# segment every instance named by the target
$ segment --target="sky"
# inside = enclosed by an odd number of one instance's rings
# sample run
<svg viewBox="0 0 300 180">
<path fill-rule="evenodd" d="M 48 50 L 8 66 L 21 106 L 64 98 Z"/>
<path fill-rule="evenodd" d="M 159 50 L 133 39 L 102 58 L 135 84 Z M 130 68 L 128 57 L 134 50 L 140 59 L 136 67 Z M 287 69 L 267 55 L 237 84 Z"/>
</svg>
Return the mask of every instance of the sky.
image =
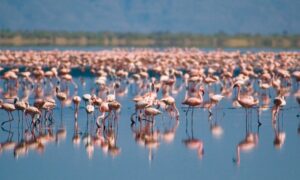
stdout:
<svg viewBox="0 0 300 180">
<path fill-rule="evenodd" d="M 125 32 L 140 32 L 144 33 L 155 32 L 185 32 L 192 33 L 213 34 L 219 32 L 223 32 L 231 34 L 241 33 L 262 34 L 269 34 L 286 32 L 290 34 L 300 34 L 300 15 L 299 11 L 300 7 L 300 0 L 0 0 L 0 29 L 23 30 L 54 30 L 77 31 L 102 31 Z"/>
</svg>

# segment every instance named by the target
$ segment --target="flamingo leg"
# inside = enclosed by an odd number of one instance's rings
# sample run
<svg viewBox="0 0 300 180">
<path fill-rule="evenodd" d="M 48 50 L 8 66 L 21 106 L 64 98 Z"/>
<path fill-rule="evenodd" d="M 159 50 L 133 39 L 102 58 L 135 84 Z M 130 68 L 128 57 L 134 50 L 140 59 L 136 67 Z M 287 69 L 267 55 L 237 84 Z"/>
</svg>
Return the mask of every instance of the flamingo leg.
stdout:
<svg viewBox="0 0 300 180">
<path fill-rule="evenodd" d="M 20 122 L 20 117 L 19 110 L 18 111 L 18 119 Z"/>
<path fill-rule="evenodd" d="M 174 103 L 173 106 L 173 107 L 175 111 L 176 115 L 176 119 L 178 119 L 180 114 L 178 109 Z"/>
<path fill-rule="evenodd" d="M 193 120 L 194 107 L 192 107 L 192 114 L 191 115 Z"/>
<path fill-rule="evenodd" d="M 246 135 L 248 132 L 248 113 L 247 108 L 245 108 L 246 116 Z"/>
<path fill-rule="evenodd" d="M 257 120 L 258 126 L 259 128 L 262 124 L 260 121 L 260 119 L 259 108 L 257 108 Z"/>
<path fill-rule="evenodd" d="M 130 121 L 131 119 L 131 125 L 135 124 L 134 116 L 138 113 L 137 112 L 136 110 L 131 116 Z"/>
<path fill-rule="evenodd" d="M 1 127 L 2 126 L 7 123 L 13 121 L 13 118 L 10 118 L 10 114 L 7 110 L 9 120 L 8 118 L 8 120 L 1 123 Z"/>
<path fill-rule="evenodd" d="M 190 109 L 190 106 L 188 106 L 188 108 L 186 112 L 186 116 L 187 116 Z"/>
<path fill-rule="evenodd" d="M 11 116 L 12 120 L 14 120 L 14 118 L 12 112 L 9 112 Z"/>
<path fill-rule="evenodd" d="M 75 89 L 78 89 L 78 86 L 72 78 L 71 83 L 73 84 Z"/>
</svg>

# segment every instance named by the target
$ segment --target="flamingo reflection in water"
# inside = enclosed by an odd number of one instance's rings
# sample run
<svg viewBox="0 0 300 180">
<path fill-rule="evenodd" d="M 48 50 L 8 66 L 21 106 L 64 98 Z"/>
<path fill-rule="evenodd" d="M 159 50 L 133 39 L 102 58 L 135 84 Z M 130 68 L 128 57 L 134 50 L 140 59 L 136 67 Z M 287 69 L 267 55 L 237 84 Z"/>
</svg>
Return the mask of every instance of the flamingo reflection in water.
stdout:
<svg viewBox="0 0 300 180">
<path fill-rule="evenodd" d="M 174 141 L 177 129 L 179 125 L 179 120 L 173 120 L 172 118 L 167 121 L 169 122 L 164 122 L 164 126 L 163 129 L 164 129 L 160 134 L 161 139 L 166 143 L 168 143 L 168 144 Z"/>
<path fill-rule="evenodd" d="M 24 139 L 24 124 L 22 120 L 21 123 L 21 129 L 20 126 L 20 119 L 18 122 L 18 143 L 14 149 L 14 156 L 16 159 L 20 157 L 26 156 L 28 152 L 28 147 L 27 149 L 26 143 Z M 20 133 L 20 129 L 21 131 L 21 136 Z"/>
<path fill-rule="evenodd" d="M 225 96 L 221 95 L 210 92 L 209 95 L 209 100 L 203 102 L 202 107 L 205 109 L 203 110 L 208 110 L 208 120 L 210 128 L 211 134 L 212 132 L 213 137 L 218 139 L 222 137 L 224 131 L 219 122 L 221 119 L 218 115 L 218 112 L 219 110 L 217 106 L 214 113 L 213 109 L 224 97 Z M 223 114 L 221 111 L 222 117 L 223 118 L 225 115 L 224 111 Z"/>
<path fill-rule="evenodd" d="M 132 123 L 131 125 L 131 129 L 136 143 L 142 147 L 147 147 L 145 148 L 149 149 L 149 153 L 148 157 L 150 163 L 154 158 L 153 150 L 156 150 L 159 146 L 160 145 L 159 138 L 159 131 L 155 129 L 154 128 L 154 122 L 146 121 L 139 121 L 136 123 Z M 138 123 L 138 127 L 137 125 Z"/>
<path fill-rule="evenodd" d="M 9 129 L 4 129 L 2 126 L 2 131 L 8 133 L 8 137 L 6 141 L 1 143 L 0 147 L 1 151 L 9 151 L 13 150 L 13 154 L 15 158 L 23 157 L 27 155 L 29 151 L 34 150 L 40 154 L 44 153 L 45 147 L 47 143 L 55 141 L 55 137 L 53 134 L 51 126 L 47 125 L 39 124 L 39 126 L 34 126 L 29 129 L 25 129 L 25 131 L 24 132 L 23 121 L 20 128 L 20 122 L 18 122 L 18 140 L 17 142 L 13 141 L 13 135 L 14 133 L 11 129 L 11 124 Z M 21 129 L 21 134 L 20 132 Z"/>
<path fill-rule="evenodd" d="M 108 150 L 109 154 L 113 157 L 119 156 L 121 152 L 121 148 L 117 146 L 118 134 L 118 122 L 114 122 L 114 124 L 113 125 L 109 125 L 107 129 L 104 130 L 103 134 L 105 139 L 108 144 Z"/>
<path fill-rule="evenodd" d="M 190 130 L 188 130 L 188 124 L 189 121 L 186 115 L 186 133 L 187 139 L 185 139 L 182 141 L 187 148 L 191 150 L 195 150 L 197 151 L 197 155 L 199 159 L 202 159 L 204 154 L 204 142 L 200 139 L 194 137 L 194 125 L 193 114 L 190 121 Z"/>
<path fill-rule="evenodd" d="M 86 151 L 89 159 L 92 159 L 94 151 L 94 147 L 92 135 L 93 129 L 94 128 L 91 124 L 91 120 L 88 117 L 89 112 L 86 109 L 86 115 L 87 113 L 86 120 L 86 128 L 83 134 L 82 139 L 83 143 L 85 146 Z M 75 126 L 77 122 L 76 122 L 77 120 L 75 119 Z M 88 104 L 87 106 L 89 106 Z"/>
<path fill-rule="evenodd" d="M 240 153 L 243 152 L 249 152 L 251 151 L 257 146 L 259 138 L 259 129 L 260 125 L 258 124 L 257 128 L 257 132 L 253 132 L 252 129 L 252 120 L 247 118 L 246 119 L 245 125 L 246 123 L 245 132 L 246 132 L 245 137 L 242 141 L 239 142 L 236 148 L 236 156 L 233 160 L 238 166 L 240 163 Z"/>
<path fill-rule="evenodd" d="M 274 139 L 273 143 L 275 148 L 277 149 L 281 149 L 285 142 L 286 136 L 286 134 L 283 129 L 283 120 L 284 122 L 283 115 L 283 110 L 279 108 L 286 104 L 283 98 L 282 97 L 278 98 L 277 96 L 274 101 L 274 106 L 272 109 L 272 125 L 274 132 Z M 281 113 L 281 117 L 280 115 Z"/>
<path fill-rule="evenodd" d="M 66 139 L 67 133 L 67 132 L 64 122 L 63 117 L 61 114 L 60 122 L 57 128 L 56 135 L 56 143 L 58 144 L 62 141 Z M 61 112 L 62 114 L 62 111 Z"/>
<path fill-rule="evenodd" d="M 274 135 L 275 135 L 273 143 L 275 148 L 277 149 L 281 149 L 285 142 L 286 136 L 286 134 L 283 129 L 283 121 L 285 120 L 278 118 L 277 122 L 273 124 Z"/>
<path fill-rule="evenodd" d="M 116 157 L 121 154 L 121 149 L 118 145 L 117 143 L 118 141 L 118 125 L 119 123 L 117 118 L 112 118 L 114 119 L 109 119 L 107 122 L 107 124 L 103 124 L 100 128 L 99 126 L 97 127 L 95 136 L 93 138 L 93 142 L 95 146 L 101 147 L 102 151 L 106 154 L 108 153 L 112 158 Z"/>
<path fill-rule="evenodd" d="M 9 129 L 5 129 L 4 127 L 1 127 L 1 130 L 4 132 L 8 133 L 7 139 L 3 142 L 1 142 L 0 147 L 0 152 L 5 151 L 10 151 L 14 150 L 17 145 L 17 144 L 14 140 L 13 142 L 13 137 L 14 133 L 15 132 L 11 131 L 11 125 L 10 123 Z"/>
<path fill-rule="evenodd" d="M 103 153 L 106 155 L 108 152 L 108 146 L 109 148 L 107 140 L 105 138 L 103 129 L 99 128 L 97 128 L 95 135 L 93 137 L 93 142 L 95 146 L 96 147 L 97 147 L 101 148 Z"/>
<path fill-rule="evenodd" d="M 66 129 L 65 131 L 57 130 L 55 134 L 53 131 L 53 123 L 47 124 L 40 123 L 38 127 L 33 127 L 35 128 L 31 129 L 33 145 L 34 149 L 40 154 L 43 154 L 46 148 L 46 145 L 50 143 L 56 142 L 57 143 L 66 138 Z"/>
<path fill-rule="evenodd" d="M 212 134 L 214 138 L 219 139 L 223 136 L 224 130 L 221 125 L 219 121 L 222 120 L 217 117 L 219 116 L 214 117 L 214 114 L 209 112 L 208 117 L 209 124 L 211 133 Z M 224 112 L 223 115 L 222 117 L 224 117 Z"/>
<path fill-rule="evenodd" d="M 72 140 L 74 146 L 79 147 L 81 142 L 81 132 L 79 131 L 78 118 L 77 120 L 78 116 L 78 110 L 76 107 L 75 112 L 75 113 L 74 117 L 75 115 L 74 126 L 74 131 L 73 135 Z"/>
</svg>

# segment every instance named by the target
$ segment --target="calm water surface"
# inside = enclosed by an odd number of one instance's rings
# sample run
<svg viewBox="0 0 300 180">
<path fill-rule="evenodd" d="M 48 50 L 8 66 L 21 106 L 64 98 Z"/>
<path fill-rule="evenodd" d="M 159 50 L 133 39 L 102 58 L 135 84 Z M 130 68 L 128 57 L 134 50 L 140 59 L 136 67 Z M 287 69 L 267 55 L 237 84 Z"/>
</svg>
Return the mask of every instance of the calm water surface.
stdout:
<svg viewBox="0 0 300 180">
<path fill-rule="evenodd" d="M 270 110 L 261 111 L 260 116 L 263 125 L 258 128 L 256 121 L 257 117 L 256 109 L 252 111 L 252 116 L 249 121 L 250 126 L 246 127 L 245 114 L 244 109 L 231 109 L 231 99 L 224 99 L 213 112 L 213 116 L 209 119 L 208 111 L 201 109 L 195 109 L 192 116 L 191 110 L 187 117 L 180 102 L 184 99 L 184 90 L 176 96 L 177 104 L 180 110 L 179 125 L 165 113 L 156 117 L 156 122 L 152 130 L 158 131 L 162 134 L 168 131 L 175 132 L 175 137 L 167 141 L 160 137 L 158 147 L 153 149 L 140 145 L 135 140 L 133 129 L 138 127 L 139 123 L 131 129 L 130 117 L 134 111 L 134 104 L 131 100 L 135 93 L 135 88 L 130 85 L 128 94 L 118 99 L 122 105 L 120 115 L 114 127 L 114 133 L 116 137 L 117 145 L 120 149 L 120 154 L 113 156 L 108 152 L 103 151 L 100 147 L 95 146 L 92 155 L 88 155 L 85 142 L 82 138 L 88 134 L 94 136 L 96 129 L 93 116 L 87 117 L 85 110 L 81 107 L 78 119 L 81 141 L 80 145 L 73 144 L 74 128 L 74 110 L 72 106 L 63 108 L 62 115 L 59 106 L 54 111 L 54 121 L 52 130 L 55 140 L 45 145 L 43 151 L 29 150 L 27 155 L 15 158 L 13 150 L 3 150 L 0 155 L 0 179 L 80 179 L 84 178 L 133 179 L 196 179 L 202 178 L 213 179 L 298 179 L 300 175 L 299 167 L 300 153 L 300 136 L 297 130 L 299 126 L 300 120 L 297 116 L 300 112 L 295 98 L 289 97 L 286 106 L 279 117 L 279 122 L 276 130 L 286 134 L 286 139 L 281 148 L 276 148 L 273 144 L 275 132 L 271 122 L 271 114 Z M 18 114 L 14 112 L 15 121 L 4 125 L 0 132 L 1 143 L 8 141 L 20 142 L 22 138 L 22 124 L 18 124 Z M 257 146 L 249 152 L 241 152 L 240 166 L 234 163 L 238 143 L 244 139 L 247 132 L 257 133 L 259 138 Z M 197 151 L 186 147 L 183 141 L 192 138 L 203 140 L 204 154 L 200 158 Z M 90 92 L 94 78 L 85 77 L 86 86 L 79 88 L 78 95 Z M 222 127 L 224 133 L 219 136 L 214 136 L 211 131 L 211 126 L 216 123 Z M 66 138 L 55 135 L 62 127 L 66 128 Z M 0 111 L 1 122 L 8 119 L 6 112 Z M 80 79 L 74 78 L 78 84 Z M 23 133 L 27 125 L 24 124 Z"/>
<path fill-rule="evenodd" d="M 59 103 L 53 114 L 54 122 L 50 127 L 39 132 L 52 133 L 55 140 L 46 144 L 38 150 L 30 149 L 25 156 L 16 157 L 13 150 L 5 149 L 0 152 L 0 179 L 105 179 L 204 179 L 299 179 L 300 175 L 300 135 L 298 131 L 300 124 L 300 110 L 295 98 L 291 95 L 287 100 L 287 104 L 281 112 L 276 128 L 272 126 L 270 109 L 262 110 L 257 115 L 257 110 L 253 109 L 246 126 L 245 110 L 232 108 L 232 99 L 223 99 L 219 105 L 213 110 L 213 114 L 210 118 L 208 111 L 203 109 L 195 109 L 186 116 L 185 109 L 181 104 L 184 97 L 184 90 L 175 96 L 180 115 L 178 123 L 165 112 L 155 118 L 153 132 L 160 134 L 158 146 L 151 148 L 136 141 L 136 134 L 139 130 L 141 124 L 137 123 L 131 127 L 131 116 L 135 111 L 134 104 L 132 100 L 136 93 L 135 86 L 128 86 L 128 94 L 118 99 L 122 106 L 118 119 L 112 126 L 111 132 L 116 139 L 116 145 L 120 150 L 119 154 L 114 155 L 99 146 L 95 145 L 93 153 L 87 154 L 86 136 L 95 136 L 96 132 L 95 120 L 93 115 L 87 116 L 82 101 L 78 119 L 78 129 L 77 133 L 80 137 L 80 144 L 74 144 L 73 139 L 75 133 L 74 106 L 64 107 L 62 112 Z M 18 123 L 18 113 L 14 112 L 15 121 L 5 124 L 0 131 L 0 140 L 2 144 L 9 141 L 20 142 L 24 136 L 26 127 L 25 120 L 22 128 L 22 122 Z M 247 133 L 257 134 L 258 142 L 255 148 L 248 152 L 240 151 L 240 166 L 235 163 L 238 144 L 245 139 Z M 189 139 L 197 139 L 203 142 L 204 150 L 200 152 L 195 149 L 189 149 L 183 142 Z M 79 86 L 78 95 L 89 93 L 93 87 L 94 77 L 84 77 L 86 86 Z M 279 132 L 286 135 L 285 140 L 281 147 L 274 147 L 275 134 Z M 213 134 L 211 127 L 217 124 L 222 128 L 223 132 L 220 136 Z M 2 122 L 8 119 L 7 112 L 0 110 L 0 121 Z M 65 128 L 66 136 L 56 134 Z M 263 126 L 257 127 L 257 118 L 261 120 Z M 80 85 L 79 76 L 74 79 Z M 166 136 L 168 131 L 170 136 Z M 3 81 L 0 86 L 3 87 Z"/>
</svg>

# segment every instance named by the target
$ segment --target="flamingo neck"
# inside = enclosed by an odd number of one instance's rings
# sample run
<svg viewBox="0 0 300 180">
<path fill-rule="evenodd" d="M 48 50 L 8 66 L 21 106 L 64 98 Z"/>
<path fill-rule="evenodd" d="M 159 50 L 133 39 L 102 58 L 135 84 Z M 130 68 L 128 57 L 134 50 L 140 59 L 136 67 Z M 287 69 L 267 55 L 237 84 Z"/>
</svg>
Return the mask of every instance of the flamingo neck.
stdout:
<svg viewBox="0 0 300 180">
<path fill-rule="evenodd" d="M 114 87 L 113 96 L 116 97 L 116 89 Z"/>
<path fill-rule="evenodd" d="M 186 90 L 187 88 L 188 90 L 188 79 L 185 79 L 184 82 Z"/>
<path fill-rule="evenodd" d="M 238 88 L 237 100 L 240 100 L 240 96 L 241 88 L 239 85 Z"/>
<path fill-rule="evenodd" d="M 169 91 L 166 91 L 164 95 L 164 97 L 169 97 L 170 95 L 169 96 Z"/>
<path fill-rule="evenodd" d="M 201 101 L 203 100 L 203 92 L 199 90 L 198 92 L 198 96 Z"/>
<path fill-rule="evenodd" d="M 199 98 L 202 102 L 203 100 L 203 96 L 200 92 L 199 94 Z"/>
</svg>

